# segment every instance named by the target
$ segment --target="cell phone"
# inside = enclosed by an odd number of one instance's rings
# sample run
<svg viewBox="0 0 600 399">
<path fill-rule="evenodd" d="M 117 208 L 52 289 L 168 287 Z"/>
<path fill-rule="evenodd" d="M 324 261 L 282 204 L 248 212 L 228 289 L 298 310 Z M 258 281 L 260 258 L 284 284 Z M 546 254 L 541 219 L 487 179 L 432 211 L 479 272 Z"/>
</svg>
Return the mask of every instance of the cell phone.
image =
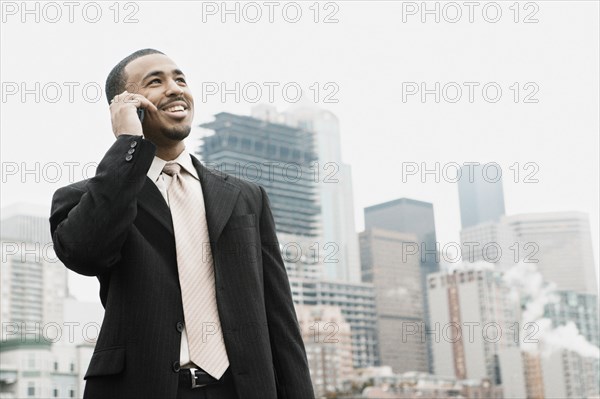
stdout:
<svg viewBox="0 0 600 399">
<path fill-rule="evenodd" d="M 142 108 L 137 108 L 137 113 L 141 123 L 143 123 L 144 118 L 145 114 L 145 110 Z"/>
</svg>

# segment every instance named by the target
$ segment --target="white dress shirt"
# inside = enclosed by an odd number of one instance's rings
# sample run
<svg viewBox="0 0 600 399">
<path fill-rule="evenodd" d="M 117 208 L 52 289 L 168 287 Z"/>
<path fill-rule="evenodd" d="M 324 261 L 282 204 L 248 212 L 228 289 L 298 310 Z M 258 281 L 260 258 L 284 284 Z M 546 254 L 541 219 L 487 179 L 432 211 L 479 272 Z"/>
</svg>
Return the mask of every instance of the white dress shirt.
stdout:
<svg viewBox="0 0 600 399">
<path fill-rule="evenodd" d="M 186 180 L 187 186 L 197 190 L 199 194 L 198 198 L 203 198 L 201 185 L 197 171 L 193 165 L 190 155 L 185 148 L 182 153 L 174 160 L 168 162 L 176 162 L 180 164 L 182 168 L 180 177 Z M 156 185 L 169 206 L 167 190 L 173 178 L 162 171 L 167 161 L 155 156 L 147 175 Z M 190 362 L 187 333 L 184 325 L 180 348 L 180 363 L 182 368 L 188 367 L 199 367 Z M 204 207 L 204 203 L 197 205 Z"/>
</svg>

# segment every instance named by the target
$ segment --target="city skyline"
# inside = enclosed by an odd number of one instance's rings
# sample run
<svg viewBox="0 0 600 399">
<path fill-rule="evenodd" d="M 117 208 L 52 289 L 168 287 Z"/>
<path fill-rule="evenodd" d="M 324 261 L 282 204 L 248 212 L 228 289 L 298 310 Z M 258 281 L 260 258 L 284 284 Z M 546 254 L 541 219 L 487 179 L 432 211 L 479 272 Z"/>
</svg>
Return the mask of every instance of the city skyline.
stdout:
<svg viewBox="0 0 600 399">
<path fill-rule="evenodd" d="M 2 248 L 1 315 L 3 328 L 1 396 L 72 397 L 81 391 L 103 317 L 98 279 L 69 271 L 53 253 L 49 222 L 51 197 L 58 188 L 94 176 L 96 166 L 114 141 L 104 84 L 107 74 L 119 60 L 138 49 L 153 48 L 165 53 L 183 72 L 194 99 L 194 117 L 185 149 L 208 166 L 261 185 L 267 194 L 315 391 L 321 399 L 340 389 L 353 398 L 402 398 L 437 397 L 545 399 L 549 397 L 597 399 L 600 374 L 600 326 L 598 322 L 600 235 L 600 2 L 541 1 L 529 2 L 416 2 L 408 1 L 246 2 L 2 3 L 0 137 Z M 65 333 L 58 342 L 33 342 L 30 336 L 48 337 L 57 327 Z M 166 22 L 175 23 L 179 41 L 172 38 Z"/>
<path fill-rule="evenodd" d="M 69 278 L 73 286 L 73 295 L 82 300 L 89 301 L 93 301 L 97 300 L 96 291 L 89 289 L 97 286 L 97 281 L 81 276 L 69 272 Z M 18 209 L 23 207 L 28 208 L 38 215 L 42 216 L 45 209 L 49 210 L 49 203 L 47 205 L 30 201 L 19 201 L 6 205 L 2 204 L 2 210 L 13 208 Z M 383 205 L 406 200 L 417 203 L 424 202 L 404 196 L 402 197 L 376 203 L 359 210 L 363 212 L 367 209 L 372 208 L 376 208 Z M 198 146 L 200 136 L 196 134 L 196 137 L 190 136 L 186 141 L 186 147 L 193 152 Z M 459 238 L 446 241 L 439 239 L 435 240 L 442 247 L 446 245 L 454 246 L 463 243 L 466 239 L 459 237 Z M 540 212 L 523 212 L 516 215 L 506 210 L 506 216 L 508 219 L 524 215 L 535 215 Z M 356 234 L 364 231 L 365 219 L 359 217 L 356 224 L 357 226 Z M 447 258 L 452 259 L 453 254 L 451 253 L 446 257 L 443 253 L 440 254 L 441 264 L 452 266 L 453 262 L 448 263 Z M 434 223 L 435 233 L 437 236 L 440 223 L 436 211 L 436 204 L 432 203 L 436 215 Z M 598 243 L 592 240 L 592 244 L 594 248 L 593 264 L 597 265 L 599 261 L 596 252 Z M 583 219 L 587 218 L 592 225 L 593 223 L 589 215 L 583 212 L 574 211 L 574 212 L 583 214 Z M 456 185 L 455 196 L 458 202 L 459 198 L 458 185 L 454 182 L 449 182 Z M 458 226 L 460 227 L 460 207 L 457 203 Z M 504 202 L 510 203 L 512 198 L 505 199 L 510 196 L 504 192 Z M 597 284 L 600 278 L 600 276 L 597 266 L 595 269 Z M 476 228 L 485 225 L 485 222 L 480 225 L 470 226 L 470 228 Z M 214 123 L 214 117 L 211 122 L 205 122 L 204 126 Z M 512 244 L 513 243 L 500 242 L 501 246 Z M 461 231 L 459 227 L 455 235 L 460 236 Z M 94 170 L 93 164 L 92 167 L 88 166 L 88 172 Z M 233 115 L 227 112 L 221 112 L 226 115 Z M 357 228 L 362 225 L 363 231 Z M 79 284 L 84 284 L 80 288 Z M 94 176 L 91 173 L 89 177 Z M 355 214 L 357 210 L 355 205 Z M 252 164 L 251 160 L 248 164 Z M 592 229 L 591 234 L 594 234 Z"/>
<path fill-rule="evenodd" d="M 530 289 L 531 282 L 548 284 L 542 280 L 536 278 L 542 276 L 535 266 L 531 267 L 524 263 L 515 266 L 505 274 L 489 264 L 481 263 L 473 267 L 469 265 L 461 270 L 449 270 L 428 275 L 428 286 L 433 289 L 441 283 L 442 291 L 445 284 L 448 284 L 448 294 L 437 295 L 434 303 L 430 301 L 434 323 L 434 342 L 438 342 L 437 347 L 447 346 L 442 352 L 446 353 L 451 346 L 455 363 L 456 377 L 448 377 L 452 369 L 446 365 L 439 369 L 434 369 L 434 375 L 419 378 L 456 378 L 456 381 L 480 381 L 485 388 L 485 381 L 492 381 L 493 386 L 507 397 L 521 398 L 524 391 L 534 389 L 542 382 L 545 392 L 562 392 L 565 397 L 574 398 L 591 395 L 595 393 L 594 382 L 597 377 L 598 359 L 598 346 L 589 345 L 598 341 L 598 330 L 597 317 L 594 313 L 597 294 L 588 294 L 582 299 L 592 305 L 584 306 L 585 313 L 581 313 L 581 304 L 573 301 L 571 292 L 558 291 L 562 297 L 560 307 L 546 307 L 546 311 L 550 310 L 564 313 L 538 313 L 538 319 L 525 316 L 530 310 L 546 312 L 539 305 L 538 298 L 526 298 L 536 291 Z M 307 341 L 307 353 L 315 370 L 315 388 L 322 392 L 333 389 L 332 382 L 337 386 L 346 378 L 355 378 L 348 370 L 352 357 L 355 364 L 369 358 L 372 352 L 369 343 L 374 331 L 379 331 L 379 346 L 388 341 L 389 348 L 381 354 L 382 358 L 376 366 L 394 365 L 395 354 L 399 348 L 403 355 L 411 357 L 417 354 L 411 347 L 418 343 L 423 334 L 422 327 L 417 319 L 410 317 L 402 323 L 417 327 L 416 334 L 409 334 L 412 340 L 398 342 L 399 346 L 394 346 L 390 339 L 393 335 L 391 330 L 385 335 L 386 328 L 373 329 L 375 323 L 363 323 L 374 316 L 375 304 L 377 302 L 377 317 L 390 320 L 388 312 L 399 310 L 392 304 L 397 303 L 404 306 L 403 312 L 418 312 L 417 308 L 412 308 L 402 301 L 394 302 L 390 297 L 390 290 L 401 295 L 402 289 L 393 289 L 394 283 L 403 285 L 410 284 L 393 266 L 395 257 L 397 262 L 405 263 L 399 259 L 404 246 L 390 245 L 390 238 L 411 244 L 416 241 L 416 236 L 369 229 L 363 233 L 379 235 L 387 249 L 376 250 L 387 259 L 374 261 L 378 268 L 369 271 L 369 260 L 363 264 L 363 272 L 375 273 L 380 282 L 375 284 L 375 297 L 380 297 L 372 304 L 368 299 L 373 293 L 368 276 L 364 277 L 362 283 L 329 282 L 319 279 L 302 279 L 290 278 L 295 305 L 310 305 L 316 317 L 309 320 L 303 315 L 304 337 Z M 515 333 L 519 322 L 525 323 L 527 320 L 535 322 L 541 330 L 541 345 L 536 349 L 515 346 L 520 334 L 504 336 L 502 341 L 513 349 L 482 349 L 491 346 L 496 347 L 497 340 L 491 337 L 487 333 L 474 343 L 465 341 L 465 336 L 457 347 L 454 338 L 445 336 L 450 325 L 457 322 L 470 330 L 473 325 L 486 331 L 491 324 L 496 324 L 499 329 L 507 328 L 507 332 Z M 20 343 L 12 339 L 3 349 L 12 363 L 17 362 L 26 356 L 26 350 L 34 349 L 40 353 L 50 350 L 55 360 L 55 371 L 58 363 L 64 368 L 64 363 L 76 356 L 88 360 L 93 348 L 89 344 L 82 346 L 50 346 L 46 344 L 31 345 L 27 340 Z M 48 237 L 43 230 L 44 218 L 21 213 L 16 213 L 3 224 L 3 249 L 5 243 L 11 244 L 17 240 L 28 242 L 35 241 L 43 236 Z M 94 303 L 85 304 L 66 297 L 60 298 L 67 290 L 55 298 L 56 282 L 67 270 L 59 263 L 53 265 L 55 272 L 47 265 L 36 273 L 44 272 L 44 285 L 52 285 L 51 290 L 42 295 L 44 304 L 50 299 L 57 300 L 56 305 L 63 300 L 70 302 L 70 306 L 99 306 Z M 44 311 L 44 325 L 63 325 L 57 322 L 61 320 L 73 322 L 73 317 L 78 317 L 85 322 L 90 315 L 82 316 L 71 312 L 61 317 L 62 305 L 52 310 Z M 334 326 L 335 338 L 340 332 L 340 338 L 333 341 L 315 341 L 316 346 L 312 344 L 312 339 L 316 336 L 315 327 L 326 335 Z M 3 268 L 8 266 L 10 272 L 11 263 L 18 262 L 18 256 L 20 251 L 31 256 L 33 251 L 28 245 L 19 247 L 17 252 L 9 254 L 7 263 L 3 262 Z M 71 360 L 69 380 L 74 381 L 86 369 L 84 364 Z M 466 291 L 452 293 L 451 280 L 457 285 L 460 277 L 460 283 L 480 285 L 478 289 L 473 286 Z M 537 367 L 530 364 L 529 356 L 537 356 L 543 374 L 543 378 L 533 376 Z M 408 259 L 412 261 L 413 287 L 418 285 L 418 262 L 416 258 Z M 502 286 L 499 290 L 486 288 L 492 280 L 479 278 L 474 273 L 478 275 L 494 276 L 493 281 Z M 563 380 L 559 378 L 563 373 L 574 374 L 581 373 L 584 380 L 569 377 Z M 420 370 L 409 370 L 408 374 L 395 373 L 393 378 L 406 378 Z M 11 277 L 2 282 L 20 282 L 21 277 L 11 272 Z M 19 299 L 19 292 L 14 293 L 3 288 L 3 295 L 8 293 L 13 300 Z M 9 319 L 12 324 L 20 318 L 16 315 L 3 315 L 4 320 Z M 527 307 L 523 309 L 523 320 L 518 318 L 520 303 L 526 303 Z M 529 342 L 526 337 L 528 328 L 527 324 L 523 324 L 523 342 Z M 448 364 L 447 356 L 433 355 L 436 360 L 442 359 L 442 364 Z M 468 375 L 459 367 L 465 362 L 472 375 Z M 361 254 L 377 253 L 373 249 L 365 250 L 361 249 Z M 509 291 L 517 288 L 520 292 L 515 298 Z M 365 339 L 368 344 L 363 348 L 353 347 L 357 343 L 364 345 Z M 546 296 L 554 294 L 554 288 L 549 287 Z M 45 258 L 32 263 L 53 262 Z M 40 385 L 28 385 L 35 388 L 33 392 L 39 392 Z M 519 297 L 524 294 L 527 302 L 520 302 Z M 378 292 L 377 286 L 382 283 L 384 290 Z M 301 306 L 296 310 L 302 314 L 306 314 Z M 47 382 L 42 387 L 42 392 L 47 392 Z M 323 312 L 328 312 L 332 305 L 330 316 L 324 316 Z M 70 388 L 65 385 L 58 389 L 65 391 Z M 489 358 L 490 350 L 498 353 Z M 397 277 L 382 275 L 390 272 Z M 447 305 L 448 317 L 443 316 Z M 386 371 L 376 369 L 372 370 L 377 373 Z M 389 270 L 385 272 L 379 266 L 383 266 Z M 564 359 L 568 359 L 568 365 L 564 364 Z M 589 315 L 596 317 L 592 322 Z M 482 302 L 477 306 L 477 298 Z M 328 347 L 327 343 L 337 343 Z M 503 385 L 510 380 L 508 387 Z M 440 333 L 443 338 L 439 344 Z M 547 324 L 551 319 L 552 327 Z M 571 308 L 561 309 L 565 305 Z M 404 325 L 401 330 L 406 333 Z M 34 322 L 35 317 L 28 322 Z M 14 373 L 11 368 L 8 373 Z M 17 272 L 23 268 L 13 270 Z M 359 373 L 369 372 L 364 370 Z"/>
<path fill-rule="evenodd" d="M 547 328 L 547 318 L 534 321 L 542 331 L 542 341 L 535 350 L 550 350 L 551 359 L 543 356 L 532 364 L 516 337 L 506 336 L 499 347 L 485 335 L 474 342 L 449 338 L 421 341 L 424 331 L 444 331 L 454 323 L 489 327 L 490 322 L 506 329 L 518 324 L 521 302 L 510 294 L 520 284 L 526 284 L 532 276 L 525 276 L 529 266 L 525 262 L 514 266 L 484 264 L 483 269 L 476 272 L 467 264 L 463 270 L 445 268 L 439 274 L 434 246 L 436 229 L 433 204 L 405 198 L 365 207 L 366 230 L 360 233 L 362 282 L 326 281 L 317 266 L 324 266 L 323 260 L 307 262 L 308 268 L 287 264 L 293 298 L 303 330 L 315 391 L 321 394 L 337 389 L 349 379 L 355 378 L 350 367 L 366 363 L 367 367 L 390 366 L 397 376 L 429 370 L 433 377 L 453 375 L 457 381 L 476 380 L 485 388 L 485 381 L 508 398 L 522 398 L 525 392 L 544 388 L 548 392 L 562 392 L 569 397 L 594 394 L 593 382 L 597 375 L 598 348 L 586 341 L 598 342 L 598 321 L 584 324 L 573 316 L 552 316 L 552 329 Z M 539 283 L 562 286 L 563 281 L 552 281 L 564 261 L 574 257 L 573 266 L 589 273 L 591 257 L 586 244 L 590 234 L 587 216 L 581 213 L 537 213 L 502 216 L 497 221 L 484 219 L 460 232 L 468 231 L 481 244 L 494 234 L 501 235 L 511 231 L 514 239 L 539 240 L 551 245 L 540 246 L 543 268 L 538 273 Z M 40 266 L 49 260 L 30 262 L 17 258 L 32 251 L 23 242 L 49 241 L 48 231 L 44 231 L 45 218 L 29 216 L 15 207 L 13 217 L 3 218 L 3 246 L 18 243 L 1 267 L 10 278 L 3 280 L 3 295 L 8 294 L 13 308 L 2 308 L 3 320 L 18 321 L 23 308 L 21 287 L 34 291 L 43 284 L 50 288 L 47 294 L 35 295 L 44 303 L 53 298 L 57 302 L 42 320 L 47 324 L 60 319 L 63 298 L 69 291 L 64 277 L 65 288 L 55 297 L 56 284 L 67 271 L 63 268 L 51 273 L 49 265 Z M 204 142 L 201 153 L 212 164 L 244 162 L 258 165 L 294 155 L 294 148 L 308 132 L 283 125 L 245 116 L 222 113 L 208 126 L 217 132 Z M 295 185 L 274 178 L 266 188 L 274 197 L 274 209 L 290 210 L 295 205 L 310 216 L 299 223 L 289 223 L 279 230 L 285 245 L 287 236 L 297 239 L 319 238 L 321 225 L 310 223 L 318 202 L 313 195 L 306 196 L 304 205 L 297 204 Z M 554 381 L 563 368 L 560 361 L 566 357 L 585 377 L 585 381 L 574 380 Z M 314 327 L 325 334 L 328 326 L 341 334 L 336 341 L 312 342 Z M 11 340 L 7 351 L 13 363 L 23 356 L 28 342 L 15 346 Z M 297 149 L 296 157 L 308 161 L 315 161 L 310 142 L 305 142 L 306 154 Z M 16 378 L 22 383 L 13 387 L 39 392 L 41 385 Z M 46 347 L 37 350 L 51 350 L 54 356 L 72 352 L 76 347 Z M 548 257 L 548 249 L 560 252 L 564 260 L 557 262 Z M 571 280 L 580 290 L 585 276 L 575 273 Z M 30 263 L 35 266 L 23 281 L 23 266 Z M 84 365 L 71 361 L 71 379 L 78 377 L 73 370 Z M 571 245 L 566 240 L 574 229 L 578 232 Z M 542 369 L 542 377 L 532 378 L 532 370 Z M 419 248 L 407 258 L 407 245 Z M 430 298 L 429 291 L 437 286 L 442 290 Z M 525 298 L 527 307 L 538 298 Z M 570 344 L 556 338 L 568 335 Z M 40 318 L 41 314 L 32 318 L 25 316 L 30 323 Z M 415 333 L 405 338 L 407 326 Z M 457 289 L 462 283 L 468 283 L 471 288 Z M 403 333 L 403 341 L 398 341 L 398 331 Z M 556 249 L 557 240 L 566 246 Z M 588 290 L 596 299 L 595 287 Z M 365 321 L 375 318 L 376 322 L 365 325 Z M 550 270 L 549 279 L 542 279 Z"/>
<path fill-rule="evenodd" d="M 469 162 L 497 162 L 503 170 L 507 215 L 539 211 L 579 211 L 589 214 L 596 265 L 599 256 L 598 149 L 598 27 L 596 2 L 539 2 L 538 23 L 512 23 L 513 12 L 503 3 L 503 20 L 494 24 L 483 22 L 479 13 L 474 23 L 469 23 L 463 8 L 463 20 L 454 24 L 444 20 L 422 23 L 418 15 L 402 20 L 402 5 L 389 2 L 338 2 L 337 23 L 313 23 L 309 3 L 303 5 L 303 20 L 294 25 L 278 18 L 275 23 L 221 22 L 217 16 L 196 24 L 202 6 L 183 2 L 166 7 L 159 2 L 139 3 L 138 23 L 113 23 L 113 12 L 105 7 L 102 21 L 92 25 L 76 15 L 75 21 L 21 23 L 19 15 L 9 16 L 1 28 L 1 79 L 18 93 L 5 96 L 1 111 L 1 154 L 5 179 L 0 197 L 3 206 L 24 200 L 49 206 L 52 193 L 66 183 L 84 178 L 86 163 L 97 163 L 114 139 L 103 92 L 93 101 L 83 97 L 82 87 L 90 82 L 88 97 L 96 97 L 94 86 L 102 87 L 109 70 L 122 57 L 138 48 L 153 47 L 168 53 L 185 71 L 198 104 L 190 147 L 205 133 L 199 126 L 221 111 L 250 115 L 251 95 L 221 99 L 221 82 L 229 89 L 256 81 L 263 90 L 262 101 L 284 110 L 294 104 L 282 98 L 281 87 L 288 82 L 297 82 L 310 104 L 320 94 L 317 105 L 334 113 L 340 122 L 342 160 L 353 168 L 355 230 L 363 231 L 363 208 L 403 197 L 434 203 L 439 243 L 459 242 L 460 217 L 456 182 L 421 175 L 422 170 Z M 405 82 L 426 83 L 428 89 L 456 81 L 463 89 L 463 99 L 456 104 L 430 96 L 422 103 L 418 95 L 402 99 L 402 89 Z M 463 82 L 496 82 L 504 89 L 502 100 L 494 104 L 481 99 L 481 90 L 470 104 Z M 165 18 L 178 21 L 179 29 L 188 40 L 178 44 L 153 29 L 141 38 L 136 32 L 143 27 L 160 25 Z M 62 90 L 60 101 L 50 102 L 55 86 L 47 86 L 48 93 L 37 102 L 31 93 L 21 102 L 20 83 L 32 90 L 38 81 L 40 89 L 54 81 Z M 523 87 L 528 81 L 538 84 L 537 103 L 522 103 L 523 96 L 534 91 Z M 279 83 L 272 103 L 262 82 Z M 510 86 L 520 81 L 521 99 L 515 104 Z M 415 167 L 418 174 L 402 177 L 402 166 Z M 55 182 L 52 163 L 58 164 L 62 177 Z M 71 40 L 79 31 L 86 35 L 85 43 Z M 254 50 L 256 42 L 266 44 L 259 58 Z M 76 162 L 71 180 L 66 162 Z M 23 176 L 24 169 L 35 170 L 37 162 L 39 172 Z M 69 98 L 68 82 L 73 82 L 73 102 Z M 46 181 L 40 176 L 48 164 Z M 40 70 L 39 59 L 48 60 Z M 455 168 L 446 168 L 450 178 Z M 209 96 L 209 89 L 220 91 Z"/>
</svg>

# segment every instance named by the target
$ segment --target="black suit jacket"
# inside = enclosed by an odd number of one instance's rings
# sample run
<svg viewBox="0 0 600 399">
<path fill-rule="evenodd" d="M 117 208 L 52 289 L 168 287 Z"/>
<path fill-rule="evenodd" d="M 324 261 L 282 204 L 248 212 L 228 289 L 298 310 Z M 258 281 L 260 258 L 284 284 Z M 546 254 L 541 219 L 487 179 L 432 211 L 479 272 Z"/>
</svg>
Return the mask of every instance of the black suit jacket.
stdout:
<svg viewBox="0 0 600 399">
<path fill-rule="evenodd" d="M 100 281 L 100 297 L 106 312 L 86 376 L 85 398 L 175 398 L 178 386 L 178 367 L 182 325 L 184 321 L 172 222 L 169 208 L 155 185 L 146 175 L 155 155 L 156 146 L 139 136 L 120 135 L 98 165 L 95 177 L 58 189 L 53 197 L 50 223 L 55 252 L 68 268 L 83 275 L 97 276 Z M 293 305 L 289 283 L 275 233 L 275 227 L 267 196 L 262 187 L 204 167 L 196 158 L 192 157 L 202 185 L 216 280 L 216 297 L 225 343 L 236 388 L 240 398 L 291 398 L 306 399 L 314 397 L 305 351 Z"/>
</svg>

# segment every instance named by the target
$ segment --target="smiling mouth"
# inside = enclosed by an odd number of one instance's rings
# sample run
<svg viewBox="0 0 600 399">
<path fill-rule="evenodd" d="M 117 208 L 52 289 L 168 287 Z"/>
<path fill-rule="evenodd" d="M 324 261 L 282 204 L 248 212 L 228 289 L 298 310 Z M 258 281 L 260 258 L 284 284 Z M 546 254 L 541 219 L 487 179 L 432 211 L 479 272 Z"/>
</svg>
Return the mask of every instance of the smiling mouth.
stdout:
<svg viewBox="0 0 600 399">
<path fill-rule="evenodd" d="M 183 120 L 188 116 L 189 110 L 186 104 L 181 104 L 183 103 L 178 101 L 178 103 L 173 105 L 167 106 L 160 110 L 170 118 L 178 120 Z"/>
<path fill-rule="evenodd" d="M 164 111 L 174 113 L 179 112 L 183 112 L 187 110 L 184 106 L 180 105 L 176 105 L 164 109 Z"/>
</svg>

